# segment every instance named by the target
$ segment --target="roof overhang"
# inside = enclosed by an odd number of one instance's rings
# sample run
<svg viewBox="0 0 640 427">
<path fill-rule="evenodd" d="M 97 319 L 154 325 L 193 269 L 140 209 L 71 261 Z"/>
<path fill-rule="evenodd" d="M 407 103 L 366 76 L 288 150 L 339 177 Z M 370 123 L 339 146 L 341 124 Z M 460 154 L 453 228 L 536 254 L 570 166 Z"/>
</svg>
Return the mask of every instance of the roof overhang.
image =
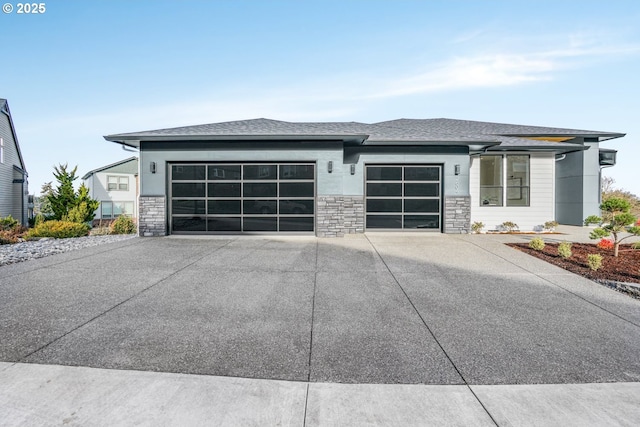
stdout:
<svg viewBox="0 0 640 427">
<path fill-rule="evenodd" d="M 337 141 L 353 143 L 361 143 L 367 139 L 369 135 L 361 134 L 346 135 L 342 134 L 328 135 L 265 135 L 253 134 L 251 135 L 112 135 L 104 136 L 105 140 L 136 148 L 140 148 L 140 142 L 156 142 L 165 141 L 170 142 L 193 141 L 228 142 L 239 141 L 253 142 L 257 141 L 271 142 L 294 141 Z"/>
</svg>

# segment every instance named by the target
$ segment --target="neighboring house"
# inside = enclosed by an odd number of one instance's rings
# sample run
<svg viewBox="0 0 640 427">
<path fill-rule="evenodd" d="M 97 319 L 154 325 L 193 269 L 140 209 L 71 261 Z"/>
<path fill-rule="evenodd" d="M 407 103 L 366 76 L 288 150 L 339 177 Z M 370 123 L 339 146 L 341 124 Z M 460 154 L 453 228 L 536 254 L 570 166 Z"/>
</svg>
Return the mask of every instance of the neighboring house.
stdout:
<svg viewBox="0 0 640 427">
<path fill-rule="evenodd" d="M 28 190 L 28 176 L 23 158 L 20 149 L 15 129 L 9 108 L 7 100 L 0 98 L 0 217 L 5 217 L 10 215 L 24 225 L 28 225 L 29 214 L 30 208 Z"/>
<path fill-rule="evenodd" d="M 143 236 L 188 233 L 258 233 L 283 232 L 314 233 L 318 236 L 333 236 L 377 230 L 422 230 L 449 233 L 468 233 L 473 222 L 481 220 L 490 231 L 506 221 L 516 222 L 523 230 L 538 229 L 547 221 L 578 225 L 589 215 L 599 213 L 600 168 L 614 165 L 616 151 L 599 147 L 602 141 L 625 136 L 619 133 L 515 125 L 446 119 L 403 119 L 371 124 L 352 122 L 316 123 L 296 123 L 262 119 L 256 119 L 104 136 L 106 140 L 140 149 L 139 231 Z"/>
<path fill-rule="evenodd" d="M 89 193 L 90 197 L 100 202 L 94 220 L 109 220 L 114 219 L 121 215 L 125 215 L 131 217 L 137 217 L 138 177 L 138 157 L 133 157 L 90 171 L 82 177 L 84 183 L 89 189 Z"/>
</svg>

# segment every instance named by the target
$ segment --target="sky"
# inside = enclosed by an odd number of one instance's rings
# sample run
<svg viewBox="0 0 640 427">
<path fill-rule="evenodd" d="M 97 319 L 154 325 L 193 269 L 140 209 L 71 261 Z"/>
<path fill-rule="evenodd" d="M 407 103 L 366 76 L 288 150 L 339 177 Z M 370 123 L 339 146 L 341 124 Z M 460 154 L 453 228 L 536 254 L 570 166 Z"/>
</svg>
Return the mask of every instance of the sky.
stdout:
<svg viewBox="0 0 640 427">
<path fill-rule="evenodd" d="M 77 165 L 80 177 L 91 170 L 135 155 L 104 139 L 103 135 L 262 117 L 288 121 L 356 121 L 370 123 L 400 118 L 448 118 L 626 133 L 626 137 L 605 142 L 600 146 L 618 150 L 618 165 L 603 172 L 615 180 L 614 186 L 640 195 L 640 116 L 640 3 L 636 0 L 471 1 L 383 0 L 298 1 L 246 0 L 181 1 L 57 0 L 43 2 L 42 13 L 17 13 L 20 5 L 14 0 L 1 0 L 0 98 L 8 99 L 29 178 L 30 193 L 39 194 L 42 184 L 53 180 L 53 166 L 60 164 Z"/>
</svg>

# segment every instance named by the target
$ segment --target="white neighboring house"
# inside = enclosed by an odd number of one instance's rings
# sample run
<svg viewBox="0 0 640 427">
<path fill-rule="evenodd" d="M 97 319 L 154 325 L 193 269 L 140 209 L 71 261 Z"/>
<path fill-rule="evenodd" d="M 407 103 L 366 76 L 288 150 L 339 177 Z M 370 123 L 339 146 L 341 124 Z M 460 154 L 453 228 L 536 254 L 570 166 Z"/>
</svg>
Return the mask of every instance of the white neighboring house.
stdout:
<svg viewBox="0 0 640 427">
<path fill-rule="evenodd" d="M 91 171 L 82 177 L 84 183 L 89 189 L 89 194 L 91 198 L 98 200 L 100 204 L 96 212 L 94 220 L 110 220 L 122 215 L 137 218 L 138 176 L 138 157 L 132 157 Z"/>
</svg>

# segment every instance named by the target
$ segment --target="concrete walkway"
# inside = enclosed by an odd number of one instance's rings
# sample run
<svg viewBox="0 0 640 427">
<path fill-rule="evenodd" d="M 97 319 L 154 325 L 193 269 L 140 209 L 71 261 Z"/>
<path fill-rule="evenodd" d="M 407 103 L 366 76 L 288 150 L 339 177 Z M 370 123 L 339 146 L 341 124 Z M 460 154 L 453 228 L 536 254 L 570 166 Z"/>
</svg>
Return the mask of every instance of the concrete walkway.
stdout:
<svg viewBox="0 0 640 427">
<path fill-rule="evenodd" d="M 640 302 L 504 246 L 502 236 L 464 236 L 373 233 L 342 239 L 236 237 L 139 239 L 0 268 L 0 361 L 0 425 L 422 425 L 638 425 L 640 413 Z"/>
</svg>

